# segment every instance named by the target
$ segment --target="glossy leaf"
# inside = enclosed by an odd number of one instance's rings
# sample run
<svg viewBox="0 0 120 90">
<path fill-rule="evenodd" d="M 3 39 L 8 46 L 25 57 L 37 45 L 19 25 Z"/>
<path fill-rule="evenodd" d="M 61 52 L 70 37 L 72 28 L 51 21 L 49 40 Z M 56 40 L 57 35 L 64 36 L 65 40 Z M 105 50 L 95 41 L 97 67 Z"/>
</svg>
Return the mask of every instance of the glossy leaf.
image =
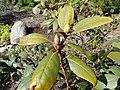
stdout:
<svg viewBox="0 0 120 90">
<path fill-rule="evenodd" d="M 52 23 L 54 19 L 49 19 L 44 21 L 43 20 L 42 25 L 48 25 Z"/>
<path fill-rule="evenodd" d="M 34 2 L 39 2 L 41 0 L 34 0 Z"/>
<path fill-rule="evenodd" d="M 19 84 L 17 89 L 15 90 L 27 90 L 29 86 L 32 76 L 31 73 L 30 75 L 24 78 L 20 84 Z"/>
<path fill-rule="evenodd" d="M 44 8 L 45 6 L 46 0 L 41 0 L 41 4 Z"/>
<path fill-rule="evenodd" d="M 50 90 L 50 89 L 53 85 L 55 82 L 57 78 L 57 76 L 59 69 L 59 57 L 57 53 L 55 53 L 47 55 L 42 61 L 41 60 L 35 71 L 33 75 L 32 80 L 30 86 L 30 90 L 34 87 L 34 90 Z"/>
<path fill-rule="evenodd" d="M 33 66 L 31 65 L 29 66 L 25 69 L 24 74 L 24 75 L 22 76 L 27 77 L 32 74 L 33 70 Z"/>
<path fill-rule="evenodd" d="M 111 66 L 110 70 L 116 75 L 120 76 L 120 67 L 116 66 Z"/>
<path fill-rule="evenodd" d="M 92 17 L 91 17 L 84 19 L 80 21 L 74 26 L 73 25 L 73 30 L 75 30 L 71 33 L 74 34 L 80 32 L 85 31 L 89 29 L 91 29 L 105 24 L 109 23 L 113 21 L 112 19 L 108 17 L 105 17 L 101 16 L 103 17 L 99 16 L 94 16 Z"/>
<path fill-rule="evenodd" d="M 107 84 L 106 88 L 113 89 L 117 87 L 117 83 L 119 78 L 120 78 L 120 76 L 118 76 L 110 74 L 107 74 L 105 75 L 107 80 Z"/>
<path fill-rule="evenodd" d="M 117 43 L 120 42 L 120 40 L 118 39 L 113 39 L 109 40 L 103 43 L 103 45 L 113 45 L 113 43 Z"/>
<path fill-rule="evenodd" d="M 20 39 L 19 45 L 29 45 L 40 44 L 44 43 L 49 42 L 49 40 L 46 36 L 41 34 L 33 33 L 34 34 L 30 34 L 25 36 L 21 38 Z"/>
<path fill-rule="evenodd" d="M 67 24 L 70 25 L 73 23 L 74 17 L 74 10 L 72 6 L 65 6 L 60 10 L 58 18 L 58 23 L 61 29 L 64 30 L 64 28 Z"/>
<path fill-rule="evenodd" d="M 107 57 L 118 63 L 120 63 L 120 52 L 110 52 Z"/>
<path fill-rule="evenodd" d="M 26 59 L 28 57 L 28 53 L 24 51 L 23 51 L 18 55 L 24 59 Z"/>
<path fill-rule="evenodd" d="M 72 44 L 67 44 L 68 46 L 73 48 L 78 51 L 89 59 L 91 59 L 89 58 L 93 55 L 91 53 L 83 49 L 76 45 Z"/>
<path fill-rule="evenodd" d="M 104 90 L 106 87 L 106 85 L 102 82 L 98 80 L 97 83 L 97 85 L 95 87 L 96 90 Z"/>
<path fill-rule="evenodd" d="M 53 23 L 53 31 L 55 32 L 57 30 L 58 26 L 58 20 L 55 20 Z"/>
<path fill-rule="evenodd" d="M 114 42 L 113 41 L 112 46 L 120 49 L 120 42 Z M 119 39 L 118 38 L 118 40 L 119 40 Z"/>
<path fill-rule="evenodd" d="M 70 55 L 67 57 L 69 64 L 70 68 L 75 74 L 81 78 L 86 80 L 93 84 L 95 86 L 97 81 L 96 76 L 90 67 L 86 65 L 86 63 L 79 58 L 75 56 Z"/>
<path fill-rule="evenodd" d="M 89 85 L 85 82 L 81 82 L 81 81 L 77 83 L 77 85 L 80 89 L 81 90 L 86 90 L 86 89 L 88 86 Z"/>
</svg>

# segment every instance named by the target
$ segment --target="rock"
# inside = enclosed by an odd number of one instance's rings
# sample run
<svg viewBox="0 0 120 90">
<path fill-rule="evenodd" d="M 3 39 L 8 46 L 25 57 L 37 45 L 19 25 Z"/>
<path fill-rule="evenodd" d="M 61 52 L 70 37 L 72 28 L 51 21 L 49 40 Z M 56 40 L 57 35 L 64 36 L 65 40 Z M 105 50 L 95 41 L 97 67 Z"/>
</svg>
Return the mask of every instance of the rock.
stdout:
<svg viewBox="0 0 120 90">
<path fill-rule="evenodd" d="M 17 44 L 16 40 L 14 39 L 17 39 L 25 35 L 26 35 L 26 27 L 25 23 L 24 23 L 21 21 L 17 21 L 12 27 L 10 35 L 10 40 L 11 44 Z"/>
<path fill-rule="evenodd" d="M 54 37 L 52 32 L 48 33 L 48 28 L 47 27 L 42 25 L 41 23 L 45 20 L 46 17 L 44 15 L 38 14 L 40 15 L 35 15 L 21 19 L 22 22 L 24 22 L 27 28 L 26 30 L 26 34 L 36 33 L 43 34 L 47 36 L 49 36 L 47 37 L 51 40 L 53 40 Z"/>
<path fill-rule="evenodd" d="M 47 34 L 47 27 L 44 26 L 44 27 L 40 24 L 45 20 L 45 16 L 41 15 L 35 15 L 35 16 L 24 18 L 20 20 L 25 23 L 27 28 L 26 34 L 27 32 L 27 34 L 34 33 Z"/>
<path fill-rule="evenodd" d="M 16 44 L 20 41 L 17 41 L 20 39 L 17 39 L 23 36 L 26 35 L 33 33 L 38 33 L 47 35 L 50 40 L 53 40 L 53 35 L 50 35 L 53 33 L 49 33 L 49 36 L 48 33 L 48 28 L 46 26 L 42 26 L 41 23 L 45 20 L 45 16 L 41 15 L 35 15 L 31 16 L 28 16 L 25 18 L 20 19 L 20 21 L 17 21 L 12 27 L 10 38 L 11 45 L 12 44 Z"/>
<path fill-rule="evenodd" d="M 36 27 L 40 27 L 41 23 L 45 20 L 45 16 L 41 15 L 37 15 L 35 16 L 27 17 L 20 20 L 23 21 L 26 25 L 27 27 L 36 28 Z"/>
<path fill-rule="evenodd" d="M 40 8 L 36 7 L 35 6 L 32 10 L 32 11 L 35 15 L 39 15 L 40 11 Z"/>
</svg>

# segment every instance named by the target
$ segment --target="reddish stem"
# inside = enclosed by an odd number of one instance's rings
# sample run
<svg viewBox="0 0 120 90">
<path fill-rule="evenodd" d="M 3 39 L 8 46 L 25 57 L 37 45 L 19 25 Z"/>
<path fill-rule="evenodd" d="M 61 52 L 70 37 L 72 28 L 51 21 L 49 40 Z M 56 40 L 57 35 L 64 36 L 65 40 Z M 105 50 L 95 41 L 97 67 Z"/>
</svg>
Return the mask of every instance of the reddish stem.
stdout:
<svg viewBox="0 0 120 90">
<path fill-rule="evenodd" d="M 60 60 L 60 64 L 62 71 L 64 75 L 64 77 L 66 84 L 67 87 L 66 90 L 69 90 L 69 86 L 67 77 L 65 69 L 63 64 L 63 60 L 61 52 L 61 48 L 58 48 L 58 53 Z"/>
</svg>

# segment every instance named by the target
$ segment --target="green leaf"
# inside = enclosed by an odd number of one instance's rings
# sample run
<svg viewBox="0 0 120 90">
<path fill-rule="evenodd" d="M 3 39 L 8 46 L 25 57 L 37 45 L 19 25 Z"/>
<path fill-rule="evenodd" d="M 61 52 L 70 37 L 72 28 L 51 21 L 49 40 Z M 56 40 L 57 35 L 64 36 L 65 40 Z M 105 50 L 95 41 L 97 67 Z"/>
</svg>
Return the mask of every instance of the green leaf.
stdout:
<svg viewBox="0 0 120 90">
<path fill-rule="evenodd" d="M 97 85 L 95 87 L 96 90 L 104 90 L 106 87 L 106 85 L 102 82 L 98 80 L 97 83 Z"/>
<path fill-rule="evenodd" d="M 77 57 L 75 56 L 70 55 L 72 56 L 69 55 L 67 58 L 69 63 L 70 68 L 75 74 L 83 79 L 87 80 L 88 81 L 94 85 L 95 87 L 97 80 L 96 76 L 90 67 L 86 65 L 86 63 Z"/>
<path fill-rule="evenodd" d="M 77 85 L 80 89 L 81 90 L 86 90 L 86 89 L 88 85 L 86 82 L 78 82 Z"/>
<path fill-rule="evenodd" d="M 68 46 L 73 48 L 78 51 L 85 56 L 87 57 L 85 58 L 91 59 L 92 54 L 89 52 L 83 49 L 76 45 L 72 44 L 67 44 Z"/>
<path fill-rule="evenodd" d="M 32 74 L 33 70 L 33 66 L 31 65 L 27 67 L 24 71 L 24 75 L 22 76 L 26 77 Z"/>
<path fill-rule="evenodd" d="M 31 34 L 24 36 L 21 38 L 20 39 L 19 45 L 29 45 L 40 44 L 44 43 L 49 42 L 49 40 L 46 36 L 41 34 L 34 33 L 32 34 Z"/>
<path fill-rule="evenodd" d="M 50 19 L 43 21 L 41 25 L 48 25 L 52 23 L 54 19 Z"/>
<path fill-rule="evenodd" d="M 111 66 L 110 69 L 114 74 L 120 76 L 120 67 L 116 66 Z"/>
<path fill-rule="evenodd" d="M 113 41 L 112 46 L 120 49 L 120 42 L 114 42 Z M 119 39 L 118 38 L 118 40 L 119 40 Z"/>
<path fill-rule="evenodd" d="M 101 16 L 103 17 L 99 16 L 94 16 L 92 17 L 91 17 L 84 19 L 80 21 L 74 26 L 73 25 L 73 30 L 75 30 L 71 33 L 74 34 L 80 32 L 85 31 L 89 29 L 91 29 L 105 24 L 109 23 L 113 21 L 112 19 L 108 17 L 105 17 Z"/>
<path fill-rule="evenodd" d="M 118 63 L 120 63 L 120 52 L 110 52 L 107 57 Z"/>
<path fill-rule="evenodd" d="M 34 87 L 35 89 L 36 90 L 50 90 L 50 89 L 53 85 L 55 82 L 57 78 L 57 76 L 59 69 L 59 57 L 57 53 L 55 53 L 47 55 L 42 61 L 41 60 L 35 71 L 33 75 L 32 80 L 30 85 L 30 89 Z"/>
<path fill-rule="evenodd" d="M 13 67 L 9 66 L 6 62 L 0 61 L 0 72 L 10 73 L 17 72 L 17 70 Z"/>
<path fill-rule="evenodd" d="M 58 18 L 58 23 L 61 29 L 64 30 L 64 27 L 67 25 L 71 25 L 73 23 L 74 17 L 74 10 L 72 6 L 65 6 L 60 10 Z"/>
<path fill-rule="evenodd" d="M 58 27 L 58 20 L 55 20 L 53 23 L 53 31 L 56 31 Z"/>
<path fill-rule="evenodd" d="M 28 57 L 28 53 L 24 51 L 23 51 L 18 55 L 24 59 L 26 59 Z"/>
<path fill-rule="evenodd" d="M 32 76 L 31 73 L 30 75 L 24 78 L 20 84 L 19 84 L 17 89 L 15 90 L 27 90 L 29 86 Z"/>
<path fill-rule="evenodd" d="M 41 0 L 41 4 L 44 8 L 45 6 L 46 0 Z"/>
<path fill-rule="evenodd" d="M 117 87 L 117 83 L 119 78 L 120 78 L 120 76 L 118 76 L 110 74 L 107 74 L 105 75 L 107 80 L 107 84 L 106 88 L 113 89 Z"/>
<path fill-rule="evenodd" d="M 34 0 L 34 2 L 38 2 L 42 0 Z"/>
<path fill-rule="evenodd" d="M 113 45 L 113 43 L 117 43 L 120 42 L 120 40 L 118 39 L 113 39 L 109 40 L 102 44 L 105 45 Z"/>
</svg>

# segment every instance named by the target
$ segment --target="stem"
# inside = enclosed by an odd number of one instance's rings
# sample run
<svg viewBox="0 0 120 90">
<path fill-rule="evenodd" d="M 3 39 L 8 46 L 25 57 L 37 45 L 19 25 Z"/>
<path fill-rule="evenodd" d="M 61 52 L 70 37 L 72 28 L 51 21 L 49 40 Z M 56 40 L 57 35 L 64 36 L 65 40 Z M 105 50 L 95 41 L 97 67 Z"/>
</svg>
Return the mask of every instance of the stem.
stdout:
<svg viewBox="0 0 120 90">
<path fill-rule="evenodd" d="M 60 47 L 58 53 L 60 60 L 60 65 L 63 72 L 66 84 L 67 87 L 66 90 L 69 90 L 69 86 L 67 77 L 66 73 L 63 63 L 62 59 L 63 61 L 61 51 Z"/>
<path fill-rule="evenodd" d="M 67 87 L 66 90 L 70 90 L 70 89 L 67 77 L 65 68 L 64 67 L 63 63 L 63 59 L 61 51 L 61 49 L 65 46 L 64 43 L 66 39 L 69 35 L 67 35 L 67 34 L 63 32 L 62 35 L 63 35 L 65 39 L 62 41 L 60 45 L 55 45 L 54 43 L 55 47 L 55 48 L 58 53 L 60 60 L 60 66 L 64 75 L 65 82 Z"/>
</svg>

